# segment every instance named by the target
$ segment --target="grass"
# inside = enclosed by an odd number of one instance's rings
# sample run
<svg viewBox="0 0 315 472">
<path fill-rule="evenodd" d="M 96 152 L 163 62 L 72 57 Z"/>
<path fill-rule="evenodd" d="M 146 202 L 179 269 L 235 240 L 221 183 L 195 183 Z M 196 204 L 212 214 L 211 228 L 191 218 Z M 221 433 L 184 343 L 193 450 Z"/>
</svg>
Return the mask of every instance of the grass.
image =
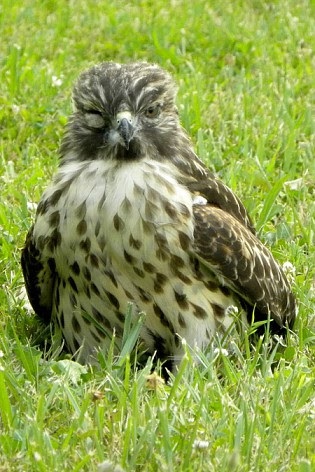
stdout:
<svg viewBox="0 0 315 472">
<path fill-rule="evenodd" d="M 311 2 L 306 0 L 236 0 L 232 2 L 197 0 L 193 2 L 150 0 L 124 2 L 47 0 L 2 0 L 0 8 L 0 115 L 1 141 L 0 262 L 0 471 L 88 471 L 111 470 L 117 463 L 127 471 L 263 471 L 267 470 L 309 472 L 315 469 L 314 252 L 314 125 L 311 114 L 313 83 L 312 43 L 314 19 Z M 21 248 L 34 215 L 34 206 L 56 169 L 58 162 L 57 148 L 71 107 L 70 95 L 73 82 L 81 70 L 103 60 L 129 61 L 143 58 L 160 63 L 174 75 L 179 85 L 178 105 L 182 122 L 193 138 L 198 154 L 242 199 L 256 223 L 260 236 L 281 263 L 290 262 L 296 270 L 291 280 L 299 303 L 298 320 L 286 346 L 259 342 L 255 349 L 250 349 L 246 337 L 235 344 L 234 355 L 227 355 L 224 349 L 195 354 L 199 359 L 198 366 L 188 351 L 177 376 L 164 385 L 158 378 L 147 378 L 151 370 L 151 360 L 142 367 L 134 361 L 137 353 L 126 336 L 123 356 L 116 360 L 110 352 L 100 358 L 101 369 L 91 369 L 60 357 L 57 341 L 49 351 L 37 346 L 43 330 L 20 295 L 23 284 L 19 261 Z M 133 341 L 138 327 L 130 327 Z"/>
</svg>

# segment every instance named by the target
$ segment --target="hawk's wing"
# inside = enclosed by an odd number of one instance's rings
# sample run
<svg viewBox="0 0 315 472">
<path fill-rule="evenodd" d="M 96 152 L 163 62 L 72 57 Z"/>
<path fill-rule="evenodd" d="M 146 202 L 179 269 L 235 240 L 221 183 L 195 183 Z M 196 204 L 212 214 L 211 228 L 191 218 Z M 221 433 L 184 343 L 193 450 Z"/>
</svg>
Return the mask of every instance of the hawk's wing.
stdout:
<svg viewBox="0 0 315 472">
<path fill-rule="evenodd" d="M 187 182 L 186 184 L 190 191 L 195 195 L 199 195 L 205 198 L 211 206 L 220 208 L 231 215 L 248 228 L 251 233 L 256 234 L 255 230 L 247 211 L 242 203 L 229 187 L 228 187 L 221 181 L 211 174 L 207 173 L 207 178 L 200 181 Z"/>
<path fill-rule="evenodd" d="M 266 247 L 261 243 L 252 231 L 251 227 L 231 212 L 227 212 L 224 208 L 207 203 L 203 205 L 194 205 L 195 229 L 194 228 L 195 244 L 194 250 L 200 262 L 214 272 L 223 283 L 228 286 L 249 304 L 256 307 L 255 311 L 259 318 L 268 319 L 268 312 L 280 327 L 293 324 L 295 317 L 295 300 L 287 280 L 282 270 Z"/>
<path fill-rule="evenodd" d="M 230 214 L 244 225 L 255 235 L 255 230 L 246 209 L 242 203 L 232 190 L 210 172 L 196 154 L 190 152 L 189 159 L 177 158 L 175 163 L 177 168 L 180 169 L 181 174 L 177 181 L 188 188 L 193 195 L 204 197 L 211 206 L 220 208 Z"/>
<path fill-rule="evenodd" d="M 51 313 L 53 290 L 55 278 L 55 263 L 54 259 L 43 260 L 42 254 L 35 244 L 33 234 L 34 224 L 29 230 L 22 253 L 21 260 L 22 269 L 25 281 L 27 293 L 31 304 L 34 310 L 44 321 L 48 322 L 50 321 Z"/>
</svg>

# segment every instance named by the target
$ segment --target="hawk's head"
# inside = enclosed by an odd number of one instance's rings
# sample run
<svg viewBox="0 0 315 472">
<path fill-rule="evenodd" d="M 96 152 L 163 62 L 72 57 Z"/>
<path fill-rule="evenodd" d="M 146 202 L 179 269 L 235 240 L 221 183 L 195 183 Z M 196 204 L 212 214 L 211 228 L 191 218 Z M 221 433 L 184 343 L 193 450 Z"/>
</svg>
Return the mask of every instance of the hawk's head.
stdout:
<svg viewBox="0 0 315 472">
<path fill-rule="evenodd" d="M 176 87 L 170 75 L 157 65 L 141 62 L 126 64 L 119 64 L 111 62 L 106 62 L 95 66 L 81 74 L 75 86 L 73 95 L 75 110 L 69 122 L 67 132 L 61 147 L 61 154 L 65 160 L 77 159 L 82 160 L 98 158 L 107 158 L 120 160 L 133 159 L 140 159 L 146 155 L 159 159 L 172 155 L 179 144 L 183 145 L 183 133 L 179 123 L 177 109 L 175 103 Z M 177 133 L 181 139 L 176 139 Z"/>
</svg>

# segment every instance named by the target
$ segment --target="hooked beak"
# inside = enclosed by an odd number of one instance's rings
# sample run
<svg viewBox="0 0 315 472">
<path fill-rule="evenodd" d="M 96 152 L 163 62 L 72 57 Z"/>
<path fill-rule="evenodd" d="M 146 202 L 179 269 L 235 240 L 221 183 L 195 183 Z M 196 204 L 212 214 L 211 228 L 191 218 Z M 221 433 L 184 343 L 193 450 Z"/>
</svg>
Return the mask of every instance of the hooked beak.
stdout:
<svg viewBox="0 0 315 472">
<path fill-rule="evenodd" d="M 127 150 L 129 149 L 129 144 L 134 134 L 133 118 L 130 112 L 122 112 L 117 115 L 116 119 L 118 126 L 117 130 L 121 137 L 123 141 L 124 145 Z"/>
</svg>

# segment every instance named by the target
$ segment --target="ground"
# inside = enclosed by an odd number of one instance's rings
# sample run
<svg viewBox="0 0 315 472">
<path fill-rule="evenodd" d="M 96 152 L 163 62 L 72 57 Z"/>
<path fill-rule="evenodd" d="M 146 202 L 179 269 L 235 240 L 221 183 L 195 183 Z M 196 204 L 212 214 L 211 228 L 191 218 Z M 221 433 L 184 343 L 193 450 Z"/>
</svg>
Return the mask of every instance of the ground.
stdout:
<svg viewBox="0 0 315 472">
<path fill-rule="evenodd" d="M 314 322 L 314 179 L 314 126 L 311 115 L 312 93 L 314 11 L 310 1 L 296 0 L 223 2 L 218 0 L 125 2 L 48 0 L 4 1 L 0 8 L 1 43 L 0 100 L 1 153 L 0 254 L 0 471 L 95 470 L 106 460 L 129 471 L 173 470 L 178 471 L 242 471 L 285 470 L 307 472 L 315 469 Z M 112 358 L 111 353 L 101 356 L 101 369 L 93 371 L 59 355 L 57 338 L 45 351 L 44 338 L 51 339 L 49 328 L 45 332 L 26 304 L 21 291 L 23 285 L 19 260 L 24 238 L 34 216 L 35 205 L 55 170 L 58 162 L 57 149 L 71 106 L 70 94 L 73 82 L 81 70 L 104 60 L 129 61 L 136 58 L 157 62 L 171 72 L 179 83 L 179 111 L 182 122 L 193 138 L 197 152 L 204 162 L 240 196 L 252 216 L 261 238 L 288 271 L 300 307 L 294 333 L 271 348 L 268 341 L 251 350 L 246 334 L 234 347 L 233 352 L 218 348 L 207 353 L 197 353 L 198 366 L 189 351 L 177 375 L 164 384 L 157 374 L 149 376 L 151 369 L 150 359 L 143 367 L 134 358 L 141 353 L 141 346 L 134 350 L 139 326 L 126 326 L 124 349 L 120 359 Z"/>
</svg>

